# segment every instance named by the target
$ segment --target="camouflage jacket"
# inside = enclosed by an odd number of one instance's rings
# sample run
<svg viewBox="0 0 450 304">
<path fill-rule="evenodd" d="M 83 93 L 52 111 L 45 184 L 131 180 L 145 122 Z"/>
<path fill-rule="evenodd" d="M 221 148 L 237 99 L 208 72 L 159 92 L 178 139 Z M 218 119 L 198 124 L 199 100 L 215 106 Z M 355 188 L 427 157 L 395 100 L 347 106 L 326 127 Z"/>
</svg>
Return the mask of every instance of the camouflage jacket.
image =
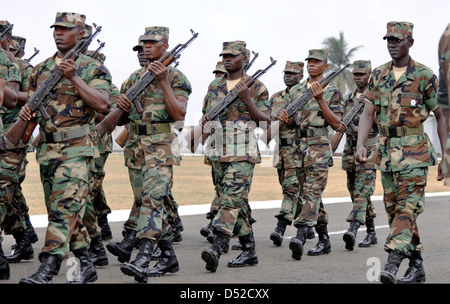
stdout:
<svg viewBox="0 0 450 304">
<path fill-rule="evenodd" d="M 12 109 L 8 109 L 3 106 L 0 108 L 0 112 L 4 129 L 6 130 L 17 120 L 20 110 L 22 106 L 18 104 Z M 21 82 L 20 91 L 25 91 L 29 84 L 28 77 L 31 73 L 33 66 L 24 60 L 16 58 L 16 61 L 19 66 L 21 74 Z M 21 142 L 17 145 L 17 148 L 24 148 L 29 147 L 30 144 L 25 144 Z"/>
<path fill-rule="evenodd" d="M 366 147 L 368 150 L 367 152 L 368 160 L 365 164 L 361 164 L 356 161 L 356 145 L 357 137 L 358 133 L 353 131 L 353 129 L 348 125 L 346 135 L 346 140 L 342 156 L 342 169 L 348 171 L 358 171 L 370 169 L 375 169 L 374 157 L 376 149 L 376 143 Z M 353 93 L 347 94 L 344 98 L 343 106 L 344 110 L 343 117 L 350 111 L 357 101 L 357 94 L 356 89 Z M 362 107 L 358 113 L 354 118 L 352 122 L 355 128 L 357 129 L 359 124 L 360 117 L 365 107 Z M 372 129 L 370 130 L 369 137 L 370 138 L 376 137 L 378 133 L 378 129 L 376 123 L 373 123 Z"/>
<path fill-rule="evenodd" d="M 124 149 L 125 165 L 130 168 L 142 168 L 145 164 L 146 166 L 167 165 L 179 165 L 181 160 L 177 135 L 173 127 L 171 127 L 171 131 L 166 133 L 161 133 L 150 135 L 137 135 L 130 131 L 128 132 L 127 139 Z M 152 125 L 164 123 L 175 123 L 167 110 L 161 84 L 155 78 L 143 93 L 138 98 L 143 108 L 143 113 L 139 114 L 133 104 L 129 114 L 130 122 L 141 125 Z M 192 91 L 191 85 L 188 79 L 182 72 L 171 66 L 168 66 L 168 76 L 170 84 L 175 96 L 181 96 L 188 98 Z M 148 67 L 143 67 L 131 74 L 121 87 L 123 94 L 138 80 L 148 71 Z"/>
<path fill-rule="evenodd" d="M 365 101 L 374 104 L 377 117 L 378 128 L 387 127 L 419 127 L 427 118 L 430 112 L 438 108 L 436 95 L 437 79 L 432 70 L 410 58 L 406 72 L 397 81 L 392 70 L 393 66 L 392 60 L 375 69 L 372 73 L 368 87 L 365 92 Z M 437 164 L 437 155 L 427 134 L 423 133 L 398 137 L 387 137 L 382 135 L 381 130 L 378 139 L 378 149 L 375 161 L 378 169 L 385 172 L 393 172 L 415 167 L 423 167 Z"/>
<path fill-rule="evenodd" d="M 21 83 L 22 81 L 21 73 L 20 68 L 17 62 L 10 59 L 10 56 L 8 56 L 8 52 L 3 49 L 0 46 L 0 78 L 5 79 L 6 82 L 17 82 Z M 4 127 L 2 122 L 0 119 L 0 132 L 3 133 L 7 128 L 6 126 Z M 1 114 L 1 109 L 0 112 Z"/>
<path fill-rule="evenodd" d="M 302 166 L 307 167 L 316 164 L 327 164 L 329 167 L 333 165 L 332 153 L 329 136 L 323 135 L 325 136 L 305 137 L 300 139 L 300 161 L 302 162 Z M 324 117 L 317 101 L 312 97 L 307 104 L 301 109 L 297 113 L 299 124 L 297 127 L 301 130 L 312 128 L 325 128 L 329 126 Z M 343 101 L 341 93 L 338 88 L 331 84 L 328 84 L 324 89 L 323 99 L 329 107 L 333 113 L 343 113 Z M 308 80 L 291 88 L 290 93 L 292 100 L 294 100 L 301 96 L 308 88 Z"/>
<path fill-rule="evenodd" d="M 100 154 L 111 153 L 113 149 L 113 143 L 112 134 L 107 132 L 100 139 L 98 142 L 98 146 L 99 152 Z M 111 108 L 115 108 L 117 103 L 117 99 L 120 94 L 120 92 L 118 88 L 113 84 L 111 84 L 111 89 L 110 100 Z"/>
<path fill-rule="evenodd" d="M 39 112 L 38 117 L 41 131 L 48 133 L 56 132 L 85 125 L 90 125 L 92 131 L 95 127 L 95 111 L 89 107 L 85 103 L 78 94 L 70 80 L 63 77 L 47 97 L 45 101 L 45 107 L 51 118 L 47 121 L 43 119 Z M 51 159 L 68 159 L 81 156 L 98 157 L 97 138 L 93 135 L 96 133 L 92 132 L 87 136 L 73 139 L 57 143 L 47 143 L 40 140 L 37 149 L 36 156 L 38 163 L 46 166 Z M 80 55 L 75 61 L 78 68 L 76 74 L 80 77 L 92 88 L 106 91 L 110 94 L 111 76 L 108 70 L 100 63 L 85 55 Z M 28 93 L 31 97 L 36 90 L 49 76 L 52 70 L 56 67 L 55 55 L 38 64 L 33 69 L 29 77 L 29 82 Z"/>
<path fill-rule="evenodd" d="M 218 121 L 213 121 L 209 124 L 213 126 L 213 134 L 208 137 L 205 149 L 205 155 L 209 160 L 221 162 L 246 161 L 253 163 L 261 163 L 261 158 L 260 153 L 255 132 L 257 125 L 253 120 L 244 102 L 238 97 L 226 110 L 220 113 Z M 225 76 L 215 78 L 210 84 L 206 95 L 203 102 L 203 107 L 202 111 L 204 114 L 208 112 L 221 101 L 225 98 L 228 92 Z M 269 114 L 270 106 L 268 91 L 261 81 L 257 80 L 249 89 L 249 93 L 253 101 L 259 110 Z M 242 79 L 246 79 L 248 75 L 244 73 Z"/>
<path fill-rule="evenodd" d="M 279 136 L 281 139 L 275 147 L 274 156 L 274 161 L 273 166 L 279 168 L 293 168 L 301 166 L 301 163 L 299 159 L 298 149 L 299 147 L 298 145 L 299 139 L 296 135 L 295 129 L 289 129 L 284 123 L 280 130 Z M 290 104 L 292 100 L 290 96 L 288 88 L 284 90 L 280 91 L 273 94 L 270 99 L 271 107 L 271 118 L 277 118 L 278 114 L 286 105 Z M 282 141 L 286 140 L 287 139 L 288 143 L 284 145 Z"/>
</svg>

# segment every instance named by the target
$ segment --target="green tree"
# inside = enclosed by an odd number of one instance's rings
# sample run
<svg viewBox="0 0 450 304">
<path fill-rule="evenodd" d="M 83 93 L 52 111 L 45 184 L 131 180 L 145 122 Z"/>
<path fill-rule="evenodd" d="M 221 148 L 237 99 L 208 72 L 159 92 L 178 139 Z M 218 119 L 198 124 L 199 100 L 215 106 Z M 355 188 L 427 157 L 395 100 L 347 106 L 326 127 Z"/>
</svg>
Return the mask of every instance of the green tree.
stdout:
<svg viewBox="0 0 450 304">
<path fill-rule="evenodd" d="M 345 63 L 349 63 L 353 55 L 357 50 L 364 46 L 357 46 L 352 48 L 348 51 L 348 44 L 344 38 L 344 32 L 339 32 L 339 38 L 334 37 L 330 37 L 326 38 L 323 42 L 324 47 L 328 52 L 328 62 L 330 71 L 336 71 L 343 67 Z M 351 72 L 351 64 L 348 69 L 347 69 L 337 76 L 333 82 L 340 90 L 343 95 L 353 91 L 356 87 L 355 83 L 354 85 L 353 75 Z"/>
</svg>

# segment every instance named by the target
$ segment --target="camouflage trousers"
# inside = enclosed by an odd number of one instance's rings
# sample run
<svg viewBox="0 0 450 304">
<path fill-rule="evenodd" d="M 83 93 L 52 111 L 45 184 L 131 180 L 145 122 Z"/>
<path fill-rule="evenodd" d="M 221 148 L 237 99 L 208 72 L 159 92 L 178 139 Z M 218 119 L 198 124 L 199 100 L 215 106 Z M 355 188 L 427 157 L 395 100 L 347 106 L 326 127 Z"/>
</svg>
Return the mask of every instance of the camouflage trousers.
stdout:
<svg viewBox="0 0 450 304">
<path fill-rule="evenodd" d="M 282 168 L 277 168 L 278 178 L 279 182 L 282 188 L 283 197 L 280 211 L 275 217 L 279 219 L 284 218 L 292 223 L 302 209 L 303 204 L 300 195 L 299 181 L 302 177 L 302 171 L 298 168 Z"/>
<path fill-rule="evenodd" d="M 243 161 L 227 162 L 228 163 L 212 161 L 213 171 L 218 175 L 218 195 L 217 199 L 219 203 L 219 208 L 217 213 L 212 222 L 212 226 L 216 231 L 220 231 L 231 237 L 233 233 L 238 236 L 244 236 L 252 233 L 252 225 L 255 221 L 251 215 L 251 209 L 248 202 L 248 196 L 250 191 L 255 164 Z"/>
<path fill-rule="evenodd" d="M 300 194 L 303 204 L 301 211 L 294 221 L 294 226 L 297 227 L 302 224 L 305 224 L 310 227 L 317 226 L 325 226 L 328 222 L 328 215 L 325 211 L 322 200 L 322 195 L 327 183 L 329 166 L 325 163 L 319 163 L 317 164 L 300 168 L 300 175 L 299 180 L 300 190 Z"/>
<path fill-rule="evenodd" d="M 421 244 L 417 223 L 417 217 L 424 211 L 425 203 L 425 188 L 427 180 L 428 167 L 414 168 L 398 172 L 381 172 L 381 180 L 384 191 L 384 203 L 387 214 L 390 231 L 386 239 L 384 247 L 385 251 L 395 250 L 403 253 L 408 256 L 415 251 L 422 252 L 422 242 Z"/>
<path fill-rule="evenodd" d="M 22 191 L 21 184 L 25 178 L 26 166 L 28 162 L 26 158 L 26 149 L 17 149 L 15 150 L 1 151 L 0 156 L 0 222 L 2 230 L 7 234 L 24 231 L 26 228 L 26 223 L 25 219 L 28 214 L 29 209 Z"/>
<path fill-rule="evenodd" d="M 206 214 L 206 218 L 212 220 L 218 212 L 218 211 L 220 207 L 220 202 L 219 198 L 220 194 L 222 191 L 222 187 L 220 182 L 221 178 L 221 176 L 218 172 L 214 170 L 215 166 L 217 168 L 217 164 L 216 166 L 211 165 L 211 174 L 215 191 L 215 196 L 212 202 L 211 201 L 210 211 Z"/>
<path fill-rule="evenodd" d="M 138 169 L 128 168 L 129 176 L 130 181 L 134 198 L 133 203 L 129 216 L 127 220 L 124 224 L 124 229 L 137 230 L 142 202 L 143 180 L 143 176 L 142 169 Z M 175 220 L 179 218 L 178 208 L 179 206 L 173 197 L 171 188 L 173 184 L 173 180 L 171 180 L 169 192 L 168 196 L 164 197 L 164 206 L 165 216 L 170 224 Z"/>
<path fill-rule="evenodd" d="M 97 158 L 93 158 L 90 164 L 89 176 L 89 180 L 88 184 L 89 190 L 83 219 L 83 223 L 88 231 L 90 238 L 95 238 L 101 235 L 101 230 L 98 225 L 97 218 L 101 213 L 106 214 L 111 212 L 111 211 L 106 202 L 106 198 L 102 186 L 105 175 L 104 166 L 108 157 L 109 153 L 103 153 Z"/>
<path fill-rule="evenodd" d="M 62 160 L 58 159 L 51 160 L 48 165 L 40 165 L 41 180 L 44 188 L 44 195 L 48 213 L 48 224 L 45 237 L 44 247 L 41 253 L 49 253 L 63 259 L 68 257 L 69 251 L 86 248 L 89 241 L 89 235 L 82 221 L 85 209 L 85 205 L 89 190 L 88 183 L 89 170 L 91 157 L 77 157 L 75 158 Z"/>
<path fill-rule="evenodd" d="M 353 171 L 346 171 L 347 175 L 347 188 L 350 194 L 353 203 L 353 207 L 348 216 L 346 222 L 357 221 L 361 224 L 365 225 L 366 218 L 376 218 L 376 213 L 373 204 L 371 200 L 371 197 L 374 192 L 375 188 L 376 174 L 376 169 L 367 169 L 369 170 Z"/>
</svg>

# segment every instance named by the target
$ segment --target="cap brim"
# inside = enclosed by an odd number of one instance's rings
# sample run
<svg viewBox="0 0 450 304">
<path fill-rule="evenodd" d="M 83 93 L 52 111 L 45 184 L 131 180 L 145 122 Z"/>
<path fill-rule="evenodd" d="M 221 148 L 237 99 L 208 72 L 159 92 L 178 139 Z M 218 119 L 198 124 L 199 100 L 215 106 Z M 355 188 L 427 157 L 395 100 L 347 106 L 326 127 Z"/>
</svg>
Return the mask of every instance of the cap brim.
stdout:
<svg viewBox="0 0 450 304">
<path fill-rule="evenodd" d="M 386 34 L 383 38 L 384 40 L 390 37 L 398 38 L 399 39 L 403 40 L 405 37 L 405 35 L 396 33 L 390 33 Z"/>
<path fill-rule="evenodd" d="M 74 23 L 57 22 L 55 23 L 49 27 L 52 28 L 56 26 L 61 26 L 65 27 L 72 28 L 76 27 L 77 25 L 72 24 Z"/>
<path fill-rule="evenodd" d="M 224 50 L 226 51 L 222 51 L 219 55 L 221 56 L 222 55 L 228 55 L 226 54 L 233 55 L 238 55 L 241 53 L 238 51 Z"/>
</svg>

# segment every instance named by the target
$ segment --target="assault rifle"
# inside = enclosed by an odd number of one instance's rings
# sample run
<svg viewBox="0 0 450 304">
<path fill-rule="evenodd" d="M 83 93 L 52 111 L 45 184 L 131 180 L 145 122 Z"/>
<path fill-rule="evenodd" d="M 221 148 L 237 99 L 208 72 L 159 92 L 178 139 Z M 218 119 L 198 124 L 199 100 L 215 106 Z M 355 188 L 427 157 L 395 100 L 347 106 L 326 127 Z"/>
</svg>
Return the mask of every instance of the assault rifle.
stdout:
<svg viewBox="0 0 450 304">
<path fill-rule="evenodd" d="M 313 93 L 311 88 L 308 88 L 303 94 L 289 104 L 284 108 L 287 112 L 288 116 L 291 117 L 296 113 L 313 97 Z M 279 120 L 274 121 L 270 122 L 268 129 L 264 132 L 260 138 L 266 145 L 278 134 L 281 127 L 285 123 Z M 321 78 L 318 82 L 323 88 L 329 84 L 333 79 L 347 68 L 351 64 L 347 63 L 339 71 L 331 72 L 328 76 Z"/>
<path fill-rule="evenodd" d="M 244 70 L 247 71 L 248 71 L 253 64 L 255 60 L 256 60 L 259 55 L 259 53 L 255 53 L 253 50 L 252 52 L 254 56 L 247 66 L 246 66 Z"/>
<path fill-rule="evenodd" d="M 143 109 L 141 103 L 137 98 L 147 87 L 156 77 L 154 73 L 149 70 L 130 88 L 129 88 L 125 94 L 134 104 L 138 113 L 142 113 Z M 119 108 L 115 108 L 96 126 L 101 138 L 105 133 L 111 133 L 114 129 L 124 117 L 122 117 L 129 114 Z M 198 33 L 196 33 L 191 29 L 192 36 L 186 43 L 182 44 L 178 44 L 174 49 L 169 52 L 167 52 L 158 60 L 167 67 L 179 57 L 181 52 L 196 38 L 198 37 Z"/>
<path fill-rule="evenodd" d="M 99 43 L 99 47 L 91 54 L 88 56 L 94 59 L 96 59 L 97 56 L 101 49 L 105 46 L 105 42 L 101 42 L 98 38 L 97 41 Z"/>
<path fill-rule="evenodd" d="M 34 49 L 35 53 L 29 58 L 24 61 L 30 62 L 32 58 L 33 59 L 39 52 L 39 50 L 34 47 Z"/>
<path fill-rule="evenodd" d="M 39 110 L 39 111 L 45 120 L 51 119 L 47 111 L 46 112 L 44 101 L 60 80 L 64 77 L 64 73 L 57 66 L 52 70 L 50 75 L 38 89 L 34 93 L 29 99 L 29 106 L 32 112 Z M 23 143 L 27 143 L 33 132 L 37 124 L 37 121 L 26 121 L 20 118 L 7 130 L 5 136 L 16 146 L 22 138 Z M 99 28 L 94 24 L 96 31 L 88 38 L 80 40 L 74 48 L 70 50 L 62 60 L 75 59 L 85 51 L 94 38 L 101 30 L 101 25 Z"/>
<path fill-rule="evenodd" d="M 349 126 L 353 128 L 352 120 L 353 122 L 353 120 L 359 112 L 364 105 L 363 101 L 358 100 L 357 101 L 350 110 L 344 117 L 342 120 L 343 124 L 347 127 Z M 331 143 L 332 151 L 335 152 L 343 136 L 343 133 L 336 131 L 331 140 Z"/>
<path fill-rule="evenodd" d="M 222 111 L 223 111 L 238 98 L 238 96 L 236 88 L 233 88 L 225 97 L 222 101 L 221 101 L 206 114 L 210 121 L 216 119 Z M 200 121 L 199 125 L 194 128 L 187 134 L 185 138 L 188 143 L 190 151 L 194 153 L 197 148 L 200 141 L 204 142 L 205 138 L 203 132 L 203 127 L 201 121 Z M 260 69 L 253 74 L 252 76 L 245 81 L 245 85 L 249 88 L 253 85 L 255 81 L 269 70 L 273 66 L 276 64 L 276 60 L 275 60 L 270 56 L 271 64 L 262 70 Z"/>
</svg>

